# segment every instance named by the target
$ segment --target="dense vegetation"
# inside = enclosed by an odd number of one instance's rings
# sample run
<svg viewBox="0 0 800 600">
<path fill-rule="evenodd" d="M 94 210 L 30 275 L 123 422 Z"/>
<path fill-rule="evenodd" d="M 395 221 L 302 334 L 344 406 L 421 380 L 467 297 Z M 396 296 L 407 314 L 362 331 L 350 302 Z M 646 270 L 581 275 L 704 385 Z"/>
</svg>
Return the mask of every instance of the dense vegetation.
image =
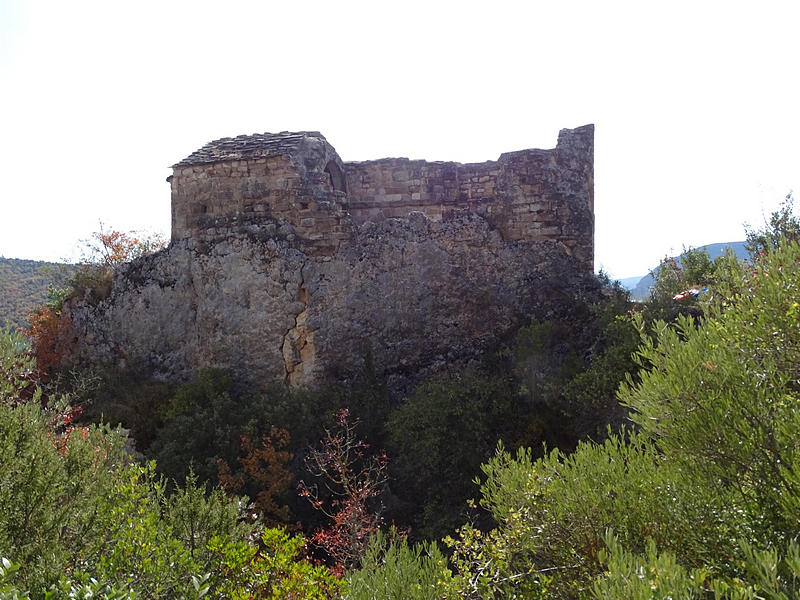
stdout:
<svg viewBox="0 0 800 600">
<path fill-rule="evenodd" d="M 327 570 L 299 558 L 305 542 L 278 529 L 267 529 L 253 519 L 247 504 L 238 499 L 229 499 L 219 490 L 209 490 L 191 474 L 168 494 L 165 481 L 155 473 L 155 464 L 135 462 L 122 434 L 102 426 L 75 426 L 76 408 L 71 406 L 69 397 L 48 395 L 32 380 L 36 365 L 19 333 L 0 336 L 0 456 L 0 548 L 4 557 L 0 573 L 0 598 L 24 597 L 18 589 L 30 590 L 33 598 L 101 597 L 116 598 L 238 598 L 259 597 L 302 598 L 325 597 L 340 584 Z"/>
<path fill-rule="evenodd" d="M 800 227 L 789 200 L 764 230 L 748 232 L 750 261 L 692 250 L 659 268 L 650 298 L 643 305 L 630 304 L 624 291 L 609 285 L 598 299 L 575 298 L 548 321 L 533 321 L 483 362 L 424 383 L 397 405 L 370 366 L 354 386 L 290 392 L 278 385 L 260 393 L 237 389 L 224 371 L 203 371 L 189 385 L 173 386 L 107 368 L 65 377 L 38 371 L 36 335 L 32 352 L 19 336 L 5 334 L 0 345 L 0 554 L 11 561 L 0 568 L 0 599 L 28 589 L 32 597 L 105 597 L 334 598 L 794 598 L 800 593 L 800 547 L 797 542 L 800 486 Z M 102 423 L 127 426 L 132 439 Z"/>
</svg>

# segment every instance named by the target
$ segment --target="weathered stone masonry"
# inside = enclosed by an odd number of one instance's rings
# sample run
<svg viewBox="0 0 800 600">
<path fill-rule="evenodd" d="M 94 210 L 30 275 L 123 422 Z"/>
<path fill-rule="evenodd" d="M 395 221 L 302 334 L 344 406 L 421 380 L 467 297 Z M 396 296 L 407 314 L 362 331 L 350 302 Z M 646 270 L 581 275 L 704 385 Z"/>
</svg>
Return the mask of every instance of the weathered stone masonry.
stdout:
<svg viewBox="0 0 800 600">
<path fill-rule="evenodd" d="M 329 253 L 350 236 L 350 220 L 342 210 L 347 201 L 343 186 L 342 163 L 335 151 L 318 132 L 299 133 L 259 134 L 219 140 L 212 142 L 173 166 L 172 187 L 172 241 L 188 238 L 219 239 L 238 229 L 247 230 L 247 226 L 257 226 L 272 218 L 283 218 L 290 222 L 309 250 Z"/>
<path fill-rule="evenodd" d="M 526 150 L 503 154 L 498 160 L 472 164 L 410 160 L 404 158 L 345 163 L 349 211 L 357 223 L 393 217 L 402 219 L 412 211 L 420 211 L 437 220 L 456 210 L 465 209 L 485 216 L 502 234 L 505 240 L 555 241 L 564 245 L 570 253 L 590 268 L 593 264 L 593 125 L 573 130 L 562 130 L 556 148 L 552 150 Z"/>
<path fill-rule="evenodd" d="M 109 298 L 77 298 L 65 307 L 76 332 L 72 362 L 111 362 L 125 367 L 134 364 L 163 379 L 182 380 L 206 365 L 231 369 L 237 378 L 251 385 L 280 379 L 290 385 L 312 384 L 331 375 L 346 378 L 360 369 L 368 346 L 379 370 L 399 387 L 453 364 L 466 364 L 533 317 L 548 317 L 566 297 L 596 292 L 593 274 L 593 125 L 560 132 L 556 149 L 526 150 L 504 154 L 496 161 L 472 164 L 397 159 L 344 163 L 320 133 L 312 132 L 251 135 L 213 141 L 174 166 L 172 178 L 172 242 L 166 250 L 124 266 L 115 273 Z"/>
<path fill-rule="evenodd" d="M 437 221 L 459 209 L 484 215 L 506 240 L 553 241 L 563 244 L 569 253 L 591 268 L 593 263 L 593 125 L 561 131 L 555 150 L 526 150 L 503 154 L 498 160 L 472 164 L 421 161 L 402 158 L 343 163 L 321 133 L 307 132 L 242 136 L 214 141 L 172 167 L 172 239 L 221 237 L 227 235 L 232 225 L 258 224 L 265 216 L 287 219 L 310 250 L 330 253 L 352 235 L 352 225 L 389 218 L 403 218 L 416 210 Z"/>
</svg>

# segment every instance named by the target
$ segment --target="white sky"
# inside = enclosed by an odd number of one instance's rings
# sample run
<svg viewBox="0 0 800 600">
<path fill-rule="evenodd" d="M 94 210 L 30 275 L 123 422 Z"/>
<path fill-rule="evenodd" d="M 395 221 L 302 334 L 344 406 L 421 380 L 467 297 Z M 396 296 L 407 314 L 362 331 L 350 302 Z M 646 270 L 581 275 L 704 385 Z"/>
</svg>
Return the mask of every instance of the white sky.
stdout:
<svg viewBox="0 0 800 600">
<path fill-rule="evenodd" d="M 744 239 L 743 222 L 760 223 L 790 190 L 800 191 L 800 2 L 627 1 L 395 1 L 130 2 L 32 1 L 0 0 L 0 253 L 7 257 L 56 259 L 74 256 L 77 243 L 103 223 L 113 228 L 169 231 L 169 166 L 212 139 L 245 133 L 319 129 L 346 161 L 394 156 L 467 162 L 495 159 L 504 151 L 555 146 L 558 129 L 596 123 L 596 264 L 618 277 L 644 274 L 660 257 L 683 246 Z"/>
</svg>

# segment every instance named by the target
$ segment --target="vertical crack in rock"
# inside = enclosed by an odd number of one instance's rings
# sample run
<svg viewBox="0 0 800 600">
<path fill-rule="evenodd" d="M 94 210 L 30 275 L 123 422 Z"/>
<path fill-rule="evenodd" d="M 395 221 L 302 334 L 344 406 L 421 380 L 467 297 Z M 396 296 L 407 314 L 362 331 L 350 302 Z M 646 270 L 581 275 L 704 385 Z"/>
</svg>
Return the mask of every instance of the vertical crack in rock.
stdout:
<svg viewBox="0 0 800 600">
<path fill-rule="evenodd" d="M 313 332 L 307 328 L 308 291 L 305 285 L 303 269 L 305 265 L 300 270 L 301 278 L 297 293 L 297 301 L 302 304 L 302 309 L 296 314 L 293 326 L 289 328 L 284 335 L 281 349 L 284 361 L 286 386 L 295 387 L 308 383 L 313 378 L 313 367 L 315 355 L 315 350 L 313 340 Z"/>
</svg>

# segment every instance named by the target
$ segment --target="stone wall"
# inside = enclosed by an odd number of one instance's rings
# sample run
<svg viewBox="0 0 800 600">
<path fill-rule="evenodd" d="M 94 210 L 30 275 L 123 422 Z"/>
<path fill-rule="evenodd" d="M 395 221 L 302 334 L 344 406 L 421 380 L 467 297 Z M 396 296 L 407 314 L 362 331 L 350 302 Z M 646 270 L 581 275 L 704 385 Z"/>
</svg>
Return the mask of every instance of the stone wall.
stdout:
<svg viewBox="0 0 800 600">
<path fill-rule="evenodd" d="M 465 211 L 485 215 L 508 240 L 554 241 L 564 244 L 568 251 L 591 269 L 593 262 L 593 125 L 573 130 L 562 130 L 556 148 L 551 150 L 526 150 L 503 154 L 497 161 L 469 164 L 449 162 L 430 162 L 400 158 L 361 162 L 348 162 L 344 164 L 348 193 L 348 209 L 356 223 L 406 217 L 411 211 L 421 211 L 431 218 L 440 219 L 456 211 Z"/>
<path fill-rule="evenodd" d="M 271 150 L 277 154 L 218 160 L 213 157 L 204 158 L 216 162 L 199 162 L 191 157 L 173 167 L 173 175 L 170 179 L 172 192 L 172 240 L 191 239 L 210 241 L 219 240 L 238 233 L 259 230 L 272 219 L 282 219 L 291 223 L 304 248 L 314 254 L 331 254 L 351 233 L 352 223 L 343 208 L 347 200 L 342 183 L 335 185 L 331 171 L 341 174 L 342 164 L 335 151 L 320 134 L 303 136 L 300 143 Z"/>
<path fill-rule="evenodd" d="M 348 193 L 348 208 L 356 223 L 406 217 L 412 211 L 424 212 L 429 217 L 439 220 L 444 215 L 457 209 L 464 209 L 477 212 L 486 212 L 486 205 L 496 199 L 495 188 L 502 169 L 496 162 L 472 164 L 463 164 L 452 162 L 430 162 L 400 158 L 392 158 L 372 161 L 345 163 Z"/>
<path fill-rule="evenodd" d="M 289 221 L 309 252 L 330 255 L 353 235 L 353 225 L 390 218 L 403 218 L 416 210 L 437 221 L 458 211 L 485 215 L 507 240 L 556 241 L 588 268 L 593 269 L 593 125 L 560 132 L 557 148 L 549 150 L 526 150 L 502 154 L 497 161 L 469 164 L 424 161 L 399 158 L 343 163 L 333 148 L 317 131 L 219 139 L 176 165 L 172 179 L 172 239 L 218 240 L 239 232 L 258 229 L 269 218 Z"/>
</svg>

